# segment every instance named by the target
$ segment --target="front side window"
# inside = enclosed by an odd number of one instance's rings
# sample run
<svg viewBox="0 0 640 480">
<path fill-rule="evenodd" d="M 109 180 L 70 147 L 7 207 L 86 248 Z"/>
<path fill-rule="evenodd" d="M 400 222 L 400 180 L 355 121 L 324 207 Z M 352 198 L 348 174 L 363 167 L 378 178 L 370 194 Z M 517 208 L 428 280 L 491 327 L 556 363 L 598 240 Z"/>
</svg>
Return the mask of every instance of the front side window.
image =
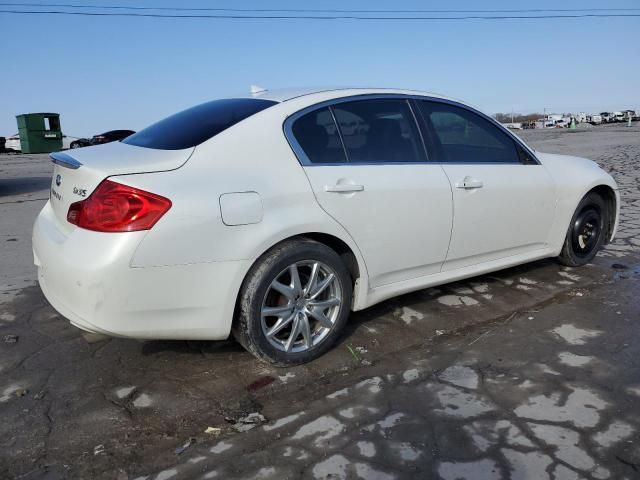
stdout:
<svg viewBox="0 0 640 480">
<path fill-rule="evenodd" d="M 150 126 L 126 138 L 123 143 L 147 148 L 165 150 L 178 150 L 193 147 L 200 144 L 241 121 L 277 103 L 272 101 L 261 99 L 241 98 L 239 99 L 225 99 L 212 101 L 196 106 L 173 115 Z"/>
<path fill-rule="evenodd" d="M 302 116 L 293 123 L 292 132 L 295 138 L 311 163 L 318 164 L 325 164 L 342 163 L 346 162 L 344 151 L 336 126 L 330 111 L 327 107 L 311 112 Z"/>
<path fill-rule="evenodd" d="M 492 123 L 469 110 L 445 103 L 425 101 L 419 101 L 418 104 L 428 129 L 434 134 L 435 151 L 429 154 L 435 162 L 461 163 L 520 163 L 520 158 L 516 145 L 512 138 Z"/>
<path fill-rule="evenodd" d="M 398 99 L 374 99 L 355 101 L 335 104 L 332 108 L 341 133 L 349 163 L 381 163 L 420 162 L 425 160 L 424 153 L 410 108 L 406 100 Z"/>
</svg>

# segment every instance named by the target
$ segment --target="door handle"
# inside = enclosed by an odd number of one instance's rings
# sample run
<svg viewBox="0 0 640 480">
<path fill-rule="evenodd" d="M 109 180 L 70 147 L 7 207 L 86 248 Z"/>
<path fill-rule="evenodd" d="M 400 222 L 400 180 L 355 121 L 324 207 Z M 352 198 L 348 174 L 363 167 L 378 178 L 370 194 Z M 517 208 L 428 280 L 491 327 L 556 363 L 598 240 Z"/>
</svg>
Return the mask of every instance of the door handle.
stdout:
<svg viewBox="0 0 640 480">
<path fill-rule="evenodd" d="M 346 184 L 337 184 L 333 186 L 325 186 L 325 191 L 333 193 L 350 193 L 364 191 L 364 185 Z"/>
<path fill-rule="evenodd" d="M 456 182 L 455 185 L 456 188 L 469 189 L 473 189 L 482 188 L 483 186 L 483 182 L 481 181 L 468 176 L 467 175 L 464 179 L 464 180 Z"/>
</svg>

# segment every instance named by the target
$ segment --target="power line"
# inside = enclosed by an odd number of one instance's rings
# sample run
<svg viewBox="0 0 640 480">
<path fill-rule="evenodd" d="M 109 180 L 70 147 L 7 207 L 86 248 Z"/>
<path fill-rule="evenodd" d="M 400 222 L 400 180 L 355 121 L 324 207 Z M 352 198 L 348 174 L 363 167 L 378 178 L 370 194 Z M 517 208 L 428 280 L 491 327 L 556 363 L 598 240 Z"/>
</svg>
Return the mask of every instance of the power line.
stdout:
<svg viewBox="0 0 640 480">
<path fill-rule="evenodd" d="M 425 10 L 421 9 L 405 10 L 394 9 L 388 10 L 373 10 L 327 9 L 296 9 L 286 8 L 282 9 L 240 8 L 205 7 L 164 7 L 142 6 L 116 5 L 57 4 L 51 3 L 16 3 L 0 2 L 0 6 L 23 7 L 37 7 L 41 8 L 48 7 L 79 9 L 108 9 L 171 11 L 204 11 L 237 12 L 255 13 L 259 12 L 270 13 L 281 12 L 304 13 L 365 13 L 369 14 L 390 13 L 429 13 L 436 14 L 440 13 L 465 14 L 530 13 L 561 13 L 584 12 L 613 12 L 640 11 L 640 8 L 591 8 L 557 9 L 491 9 L 469 10 L 449 10 L 439 9 Z"/>
<path fill-rule="evenodd" d="M 32 15 L 90 16 L 97 17 L 123 17 L 189 19 L 206 19 L 239 20 L 243 19 L 256 20 L 260 19 L 277 20 L 329 20 L 388 21 L 432 21 L 481 20 L 553 19 L 604 18 L 631 18 L 640 17 L 640 14 L 602 14 L 598 13 L 590 14 L 576 14 L 558 15 L 554 14 L 534 15 L 476 15 L 454 16 L 371 16 L 349 15 L 248 15 L 226 14 L 175 14 L 116 12 L 90 12 L 43 10 L 0 10 L 0 13 Z"/>
</svg>

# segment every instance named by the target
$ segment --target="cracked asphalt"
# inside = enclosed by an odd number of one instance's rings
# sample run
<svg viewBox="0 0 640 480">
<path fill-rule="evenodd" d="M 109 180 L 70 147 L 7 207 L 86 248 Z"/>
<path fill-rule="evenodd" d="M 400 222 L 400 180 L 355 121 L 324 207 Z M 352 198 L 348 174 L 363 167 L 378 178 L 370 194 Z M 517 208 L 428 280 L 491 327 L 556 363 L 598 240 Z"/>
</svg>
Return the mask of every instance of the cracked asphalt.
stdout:
<svg viewBox="0 0 640 480">
<path fill-rule="evenodd" d="M 326 356 L 309 365 L 277 370 L 256 360 L 232 342 L 141 342 L 82 334 L 48 306 L 35 283 L 30 244 L 30 226 L 47 197 L 51 168 L 45 156 L 0 156 L 0 455 L 0 478 L 150 478 L 319 478 L 567 479 L 640 478 L 640 371 L 639 367 L 640 191 L 640 127 L 607 126 L 580 130 L 522 131 L 531 146 L 542 151 L 580 155 L 596 160 L 615 177 L 622 191 L 621 224 L 617 239 L 590 266 L 570 270 L 548 260 L 397 298 L 353 315 L 343 341 Z"/>
</svg>

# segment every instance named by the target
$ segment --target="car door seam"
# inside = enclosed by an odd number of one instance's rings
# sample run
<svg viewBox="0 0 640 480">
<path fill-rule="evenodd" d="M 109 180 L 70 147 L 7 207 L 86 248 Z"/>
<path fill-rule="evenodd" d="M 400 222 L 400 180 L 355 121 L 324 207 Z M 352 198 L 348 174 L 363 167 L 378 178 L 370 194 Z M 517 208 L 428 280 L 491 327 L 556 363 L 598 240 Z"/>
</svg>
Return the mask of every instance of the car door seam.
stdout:
<svg viewBox="0 0 640 480">
<path fill-rule="evenodd" d="M 446 253 L 443 261 L 440 268 L 441 272 L 448 258 L 449 253 L 452 242 L 454 225 L 455 223 L 455 213 L 456 215 L 455 207 L 455 203 L 453 186 L 450 178 L 443 166 L 444 165 L 439 165 L 444 174 L 448 181 L 450 189 L 451 199 L 450 206 L 451 204 L 451 216 L 450 235 Z"/>
<path fill-rule="evenodd" d="M 369 279 L 368 268 L 366 264 L 366 260 L 359 246 L 355 240 L 343 224 L 338 220 L 329 212 L 326 210 L 318 198 L 316 192 L 313 187 L 312 181 L 309 177 L 307 172 L 303 165 L 299 165 L 308 181 L 309 187 L 314 198 L 317 204 L 323 212 L 331 218 L 342 230 L 346 236 L 351 239 L 355 248 L 357 248 L 365 268 L 365 272 L 367 276 L 367 284 L 369 283 Z"/>
</svg>

